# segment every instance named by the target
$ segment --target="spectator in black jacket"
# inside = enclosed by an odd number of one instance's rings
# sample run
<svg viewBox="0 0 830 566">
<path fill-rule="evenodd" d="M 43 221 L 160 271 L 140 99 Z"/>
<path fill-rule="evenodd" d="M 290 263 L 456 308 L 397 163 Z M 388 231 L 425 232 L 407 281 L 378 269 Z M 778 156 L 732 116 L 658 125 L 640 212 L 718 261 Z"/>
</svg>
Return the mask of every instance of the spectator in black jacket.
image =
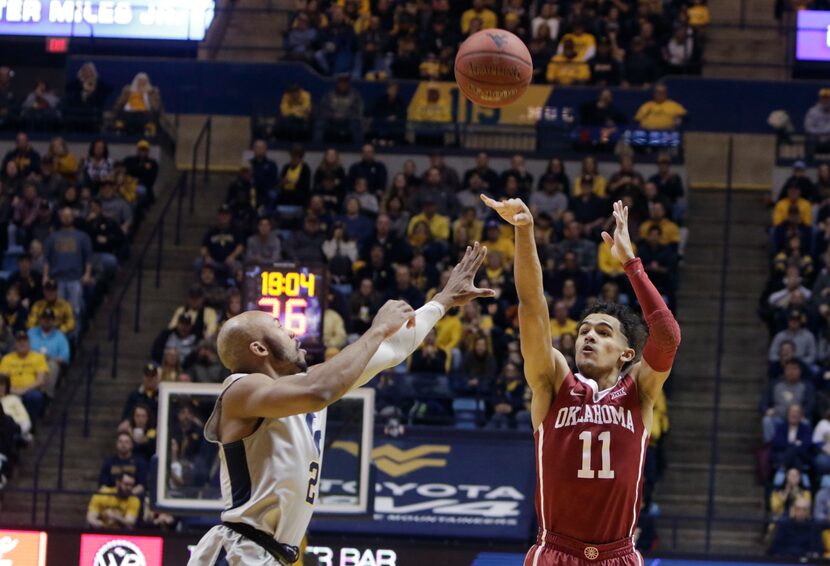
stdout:
<svg viewBox="0 0 830 566">
<path fill-rule="evenodd" d="M 319 218 L 312 215 L 307 215 L 304 220 L 303 229 L 295 232 L 286 247 L 286 253 L 292 260 L 303 262 L 324 262 L 325 258 L 322 251 L 322 245 L 326 239 L 326 235 L 321 227 Z"/>
<path fill-rule="evenodd" d="M 621 81 L 621 70 L 619 62 L 614 58 L 611 43 L 607 37 L 603 37 L 597 44 L 596 53 L 588 62 L 591 77 L 590 83 L 594 85 L 606 87 L 619 85 Z"/>
<path fill-rule="evenodd" d="M 385 256 L 388 261 L 392 263 L 407 263 L 411 260 L 412 250 L 408 243 L 396 236 L 391 230 L 392 225 L 389 216 L 385 214 L 380 214 L 375 221 L 375 233 L 373 238 L 369 240 L 362 250 L 361 256 L 364 260 L 368 260 L 372 248 L 377 245 L 384 248 Z"/>
<path fill-rule="evenodd" d="M 470 179 L 474 173 L 477 173 L 483 184 L 481 187 L 482 192 L 489 194 L 498 194 L 501 188 L 501 184 L 499 176 L 497 172 L 489 166 L 489 155 L 485 152 L 481 152 L 477 154 L 475 161 L 475 166 L 464 173 L 462 186 L 467 188 L 470 184 Z"/>
<path fill-rule="evenodd" d="M 94 125 L 98 121 L 112 91 L 112 87 L 100 79 L 94 63 L 90 62 L 85 62 L 78 71 L 75 77 L 66 84 L 66 96 L 64 102 L 66 113 L 65 118 L 71 122 L 77 122 L 81 123 L 90 122 Z"/>
<path fill-rule="evenodd" d="M 155 200 L 154 187 L 158 174 L 158 162 L 150 156 L 150 143 L 146 140 L 140 140 L 136 146 L 136 154 L 128 157 L 124 159 L 123 163 L 126 169 L 127 174 L 137 179 L 139 184 L 146 189 L 148 204 L 152 204 Z"/>
<path fill-rule="evenodd" d="M 385 300 L 402 300 L 408 303 L 414 309 L 420 308 L 424 303 L 424 296 L 412 283 L 411 272 L 409 266 L 402 265 L 395 268 L 395 285 L 387 292 Z"/>
<path fill-rule="evenodd" d="M 253 151 L 254 155 L 250 161 L 253 178 L 253 185 L 257 194 L 257 206 L 265 206 L 270 209 L 274 205 L 277 193 L 278 177 L 279 171 L 276 162 L 267 157 L 267 143 L 263 140 L 259 139 L 254 141 L 253 146 Z"/>
<path fill-rule="evenodd" d="M 684 189 L 683 182 L 679 175 L 671 171 L 671 157 L 665 154 L 659 154 L 657 161 L 658 169 L 657 173 L 651 176 L 648 180 L 657 186 L 658 192 L 661 196 L 667 198 L 672 205 L 676 204 L 679 199 L 683 197 L 684 193 Z"/>
<path fill-rule="evenodd" d="M 315 143 L 321 143 L 325 140 L 347 140 L 351 143 L 356 144 L 363 142 L 362 120 L 364 113 L 364 103 L 360 94 L 351 87 L 349 76 L 340 76 L 335 85 L 335 89 L 325 94 L 320 101 L 314 127 L 313 139 Z"/>
<path fill-rule="evenodd" d="M 283 166 L 279 183 L 280 190 L 277 202 L 281 205 L 286 205 L 303 207 L 307 204 L 311 189 L 311 169 L 304 160 L 304 149 L 298 145 L 294 145 L 289 152 L 290 160 L 287 164 Z"/>
<path fill-rule="evenodd" d="M 658 225 L 652 225 L 648 230 L 646 239 L 639 244 L 638 253 L 645 269 L 654 285 L 661 293 L 670 297 L 673 293 L 673 283 L 677 260 L 677 255 L 670 246 L 660 244 L 662 231 Z"/>
<path fill-rule="evenodd" d="M 104 460 L 100 470 L 98 482 L 101 487 L 113 487 L 123 473 L 134 475 L 136 482 L 131 494 L 139 496 L 144 493 L 147 479 L 147 463 L 142 457 L 133 454 L 134 442 L 130 434 L 123 432 L 118 434 L 115 453 Z"/>
<path fill-rule="evenodd" d="M 349 169 L 348 178 L 349 190 L 353 189 L 355 179 L 361 177 L 366 178 L 368 186 L 370 192 L 376 195 L 383 192 L 387 188 L 388 176 L 386 165 L 375 158 L 375 147 L 371 144 L 364 144 L 362 148 L 362 153 L 361 160 L 353 164 Z"/>
<path fill-rule="evenodd" d="M 93 199 L 89 214 L 84 221 L 84 229 L 91 239 L 93 254 L 92 259 L 93 269 L 108 279 L 113 278 L 117 272 L 118 264 L 118 257 L 124 242 L 124 233 L 115 221 L 102 214 L 101 202 L 97 199 Z"/>
<path fill-rule="evenodd" d="M 130 393 L 123 407 L 121 419 L 122 423 L 129 420 L 135 406 L 142 405 L 149 407 L 154 414 L 158 414 L 158 398 L 159 376 L 159 369 L 156 363 L 151 362 L 144 365 L 142 369 L 143 373 L 142 382 L 138 388 Z"/>
<path fill-rule="evenodd" d="M 805 420 L 801 406 L 794 403 L 789 406 L 787 410 L 786 419 L 775 424 L 774 434 L 772 439 L 770 456 L 773 469 L 786 468 L 797 468 L 802 471 L 809 471 L 812 461 L 812 432 L 810 424 Z"/>
<path fill-rule="evenodd" d="M 372 128 L 369 136 L 373 143 L 377 143 L 381 145 L 392 144 L 399 144 L 403 141 L 406 130 L 407 104 L 401 97 L 399 93 L 400 89 L 398 83 L 390 82 L 387 86 L 386 93 L 375 101 L 371 111 Z"/>
<path fill-rule="evenodd" d="M 43 298 L 42 281 L 42 274 L 32 268 L 31 254 L 24 253 L 19 256 L 17 261 L 18 269 L 8 280 L 6 287 L 16 286 L 20 293 L 21 305 L 28 310 L 34 303 Z"/>
<path fill-rule="evenodd" d="M 627 118 L 617 107 L 613 105 L 613 96 L 610 90 L 604 88 L 595 101 L 583 103 L 580 107 L 580 122 L 582 126 L 603 128 L 619 126 L 623 125 L 627 123 Z"/>
<path fill-rule="evenodd" d="M 244 241 L 232 225 L 232 212 L 229 205 L 223 204 L 219 209 L 217 217 L 217 224 L 206 232 L 202 240 L 200 256 L 194 263 L 194 269 L 198 274 L 203 264 L 212 264 L 221 278 L 227 278 L 236 266 L 244 250 Z"/>
<path fill-rule="evenodd" d="M 806 498 L 800 497 L 795 502 L 792 507 L 790 519 L 779 522 L 775 527 L 773 540 L 768 550 L 769 556 L 799 558 L 804 562 L 818 560 L 821 556 L 824 550 L 822 542 L 822 526 L 811 521 L 810 501 Z"/>
<path fill-rule="evenodd" d="M 386 261 L 385 248 L 381 245 L 377 243 L 371 246 L 367 262 L 355 275 L 355 280 L 360 281 L 366 279 L 372 281 L 375 289 L 380 293 L 385 294 L 391 285 L 392 281 L 391 262 Z"/>
<path fill-rule="evenodd" d="M 632 39 L 628 52 L 626 54 L 623 65 L 623 75 L 624 85 L 641 86 L 647 86 L 654 83 L 659 76 L 659 65 L 646 51 L 646 45 L 643 39 L 639 36 Z"/>
</svg>

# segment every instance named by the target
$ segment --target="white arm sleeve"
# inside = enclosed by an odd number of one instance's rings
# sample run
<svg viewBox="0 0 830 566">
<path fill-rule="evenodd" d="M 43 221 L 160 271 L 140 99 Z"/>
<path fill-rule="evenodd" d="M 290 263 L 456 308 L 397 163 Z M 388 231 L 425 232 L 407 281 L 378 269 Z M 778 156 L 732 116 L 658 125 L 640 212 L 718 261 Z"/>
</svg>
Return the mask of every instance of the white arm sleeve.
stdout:
<svg viewBox="0 0 830 566">
<path fill-rule="evenodd" d="M 408 328 L 404 325 L 393 335 L 383 341 L 368 363 L 362 375 L 353 388 L 357 388 L 367 383 L 379 373 L 399 364 L 412 354 L 420 345 L 428 333 L 445 314 L 444 307 L 435 301 L 431 301 L 416 311 L 415 316 L 416 321 L 413 328 Z"/>
</svg>

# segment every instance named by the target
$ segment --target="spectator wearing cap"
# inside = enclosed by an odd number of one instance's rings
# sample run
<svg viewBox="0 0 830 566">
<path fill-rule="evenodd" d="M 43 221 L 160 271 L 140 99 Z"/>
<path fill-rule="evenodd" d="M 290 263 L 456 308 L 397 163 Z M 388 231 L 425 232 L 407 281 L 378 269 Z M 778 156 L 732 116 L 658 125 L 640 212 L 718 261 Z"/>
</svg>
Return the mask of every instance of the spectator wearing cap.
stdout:
<svg viewBox="0 0 830 566">
<path fill-rule="evenodd" d="M 471 8 L 464 11 L 461 16 L 460 26 L 461 32 L 465 35 L 469 33 L 472 20 L 477 19 L 481 20 L 481 29 L 489 29 L 496 28 L 498 24 L 498 17 L 495 12 L 486 7 L 486 2 L 483 0 L 473 0 Z"/>
<path fill-rule="evenodd" d="M 123 161 L 127 174 L 132 177 L 138 180 L 139 185 L 145 187 L 148 200 L 148 204 L 152 204 L 155 199 L 154 186 L 158 176 L 159 166 L 157 161 L 150 156 L 151 145 L 148 141 L 141 139 L 136 146 L 136 154 L 126 157 Z"/>
<path fill-rule="evenodd" d="M 653 98 L 640 106 L 634 118 L 639 123 L 640 127 L 646 130 L 677 130 L 681 125 L 683 120 L 687 114 L 687 110 L 681 105 L 668 97 L 668 92 L 665 84 L 659 83 L 654 86 Z"/>
<path fill-rule="evenodd" d="M 771 342 L 768 352 L 768 361 L 775 362 L 778 358 L 778 353 L 782 343 L 786 341 L 790 341 L 794 344 L 796 357 L 807 364 L 813 364 L 816 359 L 816 344 L 814 335 L 810 330 L 804 327 L 806 320 L 805 313 L 801 310 L 794 309 L 789 312 L 787 319 L 787 327 L 775 334 Z"/>
<path fill-rule="evenodd" d="M 17 261 L 17 270 L 8 280 L 7 287 L 16 286 L 19 292 L 21 305 L 25 308 L 28 309 L 39 300 L 43 298 L 43 291 L 42 284 L 43 278 L 41 273 L 33 269 L 31 257 L 30 253 L 23 253 L 18 256 Z"/>
<path fill-rule="evenodd" d="M 133 411 L 136 406 L 143 405 L 149 408 L 153 414 L 158 414 L 159 366 L 154 362 L 149 362 L 142 367 L 142 381 L 140 386 L 129 394 L 122 409 L 121 424 L 128 423 Z"/>
<path fill-rule="evenodd" d="M 806 226 L 812 226 L 812 207 L 810 203 L 807 199 L 802 197 L 802 191 L 798 183 L 793 180 L 789 180 L 785 187 L 785 198 L 777 202 L 773 210 L 772 219 L 773 226 L 778 226 L 788 220 L 791 207 L 797 208 L 802 223 Z"/>
<path fill-rule="evenodd" d="M 572 39 L 569 39 L 562 42 L 561 47 L 561 52 L 556 53 L 550 60 L 547 67 L 546 76 L 547 82 L 560 85 L 570 85 L 587 83 L 591 77 L 589 65 L 580 56 Z"/>
<path fill-rule="evenodd" d="M 386 190 L 388 181 L 388 173 L 386 165 L 377 159 L 374 145 L 367 143 L 362 146 L 361 153 L 361 159 L 353 164 L 349 169 L 348 174 L 348 180 L 349 186 L 353 188 L 357 178 L 365 178 L 367 183 L 369 192 L 376 195 L 381 193 Z"/>
<path fill-rule="evenodd" d="M 34 223 L 30 227 L 28 231 L 29 242 L 33 240 L 44 241 L 49 237 L 54 230 L 55 226 L 55 220 L 51 205 L 46 199 L 42 199 L 38 207 L 37 216 Z"/>
<path fill-rule="evenodd" d="M 265 140 L 257 139 L 252 143 L 253 156 L 250 161 L 253 180 L 253 186 L 256 191 L 257 199 L 256 197 L 257 206 L 264 206 L 269 209 L 274 205 L 277 194 L 277 188 L 279 181 L 279 170 L 276 162 L 269 158 L 267 154 L 267 145 Z"/>
<path fill-rule="evenodd" d="M 671 157 L 666 154 L 659 154 L 657 161 L 657 173 L 649 177 L 648 181 L 655 184 L 658 193 L 661 197 L 665 198 L 673 205 L 684 196 L 684 189 L 683 182 L 679 175 L 671 171 Z"/>
<path fill-rule="evenodd" d="M 324 256 L 322 250 L 322 246 L 327 237 L 321 226 L 320 219 L 315 215 L 309 214 L 305 216 L 302 230 L 295 231 L 286 247 L 286 253 L 292 260 L 302 262 L 316 262 L 320 263 L 324 262 Z"/>
<path fill-rule="evenodd" d="M 190 287 L 185 304 L 179 306 L 175 310 L 168 326 L 169 331 L 175 329 L 182 315 L 189 318 L 193 325 L 193 332 L 200 338 L 210 337 L 214 336 L 218 330 L 218 323 L 219 317 L 217 311 L 213 308 L 205 305 L 205 292 L 201 285 L 195 284 Z"/>
<path fill-rule="evenodd" d="M 281 98 L 277 126 L 277 133 L 280 138 L 288 140 L 307 140 L 310 134 L 311 127 L 312 102 L 310 93 L 302 88 L 296 83 L 290 83 Z"/>
<path fill-rule="evenodd" d="M 111 177 L 102 178 L 98 198 L 101 205 L 101 210 L 102 214 L 116 222 L 120 227 L 124 235 L 129 235 L 133 221 L 133 210 L 129 203 L 116 192 L 115 178 Z"/>
<path fill-rule="evenodd" d="M 86 516 L 86 521 L 90 528 L 106 530 L 131 530 L 136 526 L 141 506 L 141 500 L 132 492 L 136 486 L 135 476 L 127 472 L 123 472 L 115 479 L 115 486 L 103 486 L 91 498 L 88 505 Z"/>
<path fill-rule="evenodd" d="M 818 202 L 817 189 L 815 185 L 808 175 L 806 163 L 802 160 L 798 160 L 793 163 L 792 173 L 790 177 L 785 181 L 784 186 L 786 188 L 792 184 L 796 184 L 800 187 L 802 197 L 811 203 Z M 783 200 L 787 198 L 787 194 L 786 190 L 782 190 L 779 194 L 778 201 Z"/>
<path fill-rule="evenodd" d="M 92 284 L 92 247 L 90 239 L 86 233 L 76 229 L 74 215 L 71 208 L 63 207 L 59 213 L 61 228 L 52 234 L 44 243 L 45 266 L 43 276 L 57 282 L 59 295 L 71 304 L 76 319 L 79 319 L 84 307 L 84 293 L 83 286 Z"/>
<path fill-rule="evenodd" d="M 28 135 L 24 132 L 19 132 L 15 139 L 15 147 L 7 152 L 2 163 L 2 171 L 6 171 L 7 162 L 14 161 L 19 172 L 23 177 L 27 177 L 32 173 L 39 173 L 41 166 L 41 159 L 40 155 L 31 145 Z"/>
<path fill-rule="evenodd" d="M 217 218 L 217 224 L 206 232 L 203 238 L 199 257 L 193 265 L 198 274 L 204 264 L 213 265 L 221 279 L 228 277 L 236 267 L 244 251 L 244 244 L 240 235 L 232 226 L 232 215 L 229 205 L 224 204 L 219 207 Z"/>
<path fill-rule="evenodd" d="M 98 482 L 100 487 L 113 487 L 123 474 L 129 474 L 135 477 L 135 484 L 131 491 L 133 495 L 140 496 L 144 493 L 147 477 L 147 463 L 144 458 L 134 453 L 134 442 L 130 433 L 122 432 L 116 436 L 115 453 L 107 457 L 102 463 L 99 474 Z"/>
<path fill-rule="evenodd" d="M 283 258 L 281 240 L 273 229 L 273 225 L 270 217 L 264 216 L 257 221 L 257 232 L 249 237 L 246 243 L 245 250 L 245 261 L 254 263 L 271 264 L 279 261 Z"/>
<path fill-rule="evenodd" d="M 42 416 L 45 406 L 45 398 L 43 390 L 46 383 L 46 376 L 49 369 L 44 355 L 31 350 L 28 334 L 24 331 L 16 331 L 15 336 L 15 350 L 0 359 L 0 373 L 9 375 L 11 382 L 11 393 L 20 396 L 30 416 L 33 421 Z"/>
<path fill-rule="evenodd" d="M 58 296 L 58 285 L 54 280 L 46 279 L 43 285 L 43 298 L 35 302 L 31 307 L 26 325 L 29 329 L 35 326 L 39 323 L 41 313 L 47 308 L 51 309 L 55 315 L 56 323 L 57 328 L 67 336 L 71 335 L 76 327 L 76 322 L 71 305 L 65 300 Z"/>
<path fill-rule="evenodd" d="M 55 314 L 49 307 L 41 312 L 38 326 L 28 329 L 28 335 L 32 351 L 41 353 L 46 358 L 48 369 L 44 390 L 48 397 L 53 398 L 56 385 L 62 372 L 69 364 L 71 355 L 69 342 L 64 334 L 55 327 Z"/>
<path fill-rule="evenodd" d="M 342 76 L 337 79 L 334 89 L 324 94 L 318 106 L 318 112 L 315 119 L 313 139 L 316 144 L 334 140 L 341 141 L 346 140 L 354 144 L 363 143 L 363 131 L 362 118 L 364 114 L 364 101 L 360 94 L 352 87 L 348 76 Z"/>
<path fill-rule="evenodd" d="M 92 199 L 89 213 L 83 220 L 83 228 L 90 238 L 93 252 L 92 261 L 94 272 L 101 274 L 106 279 L 113 279 L 118 269 L 118 257 L 124 244 L 125 235 L 121 226 L 114 220 L 104 214 L 102 204 L 99 199 Z"/>
</svg>

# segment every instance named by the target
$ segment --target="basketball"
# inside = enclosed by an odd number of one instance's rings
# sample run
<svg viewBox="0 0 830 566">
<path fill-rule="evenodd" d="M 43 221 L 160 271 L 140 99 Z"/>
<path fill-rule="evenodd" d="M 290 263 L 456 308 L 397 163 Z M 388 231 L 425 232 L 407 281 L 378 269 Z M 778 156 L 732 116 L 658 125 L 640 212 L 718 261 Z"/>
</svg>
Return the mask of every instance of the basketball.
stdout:
<svg viewBox="0 0 830 566">
<path fill-rule="evenodd" d="M 490 108 L 499 108 L 510 104 L 518 99 L 526 90 L 532 78 L 533 66 L 531 56 L 524 42 L 511 32 L 499 29 L 488 29 L 472 34 L 460 47 L 455 60 L 455 78 L 459 87 L 466 97 L 476 104 Z"/>
</svg>

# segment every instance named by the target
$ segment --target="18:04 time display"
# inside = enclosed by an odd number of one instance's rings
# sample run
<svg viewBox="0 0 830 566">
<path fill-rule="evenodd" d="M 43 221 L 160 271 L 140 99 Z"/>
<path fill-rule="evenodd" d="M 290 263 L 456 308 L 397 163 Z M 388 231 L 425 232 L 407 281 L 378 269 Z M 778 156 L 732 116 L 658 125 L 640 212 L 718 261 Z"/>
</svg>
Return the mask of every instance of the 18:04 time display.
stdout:
<svg viewBox="0 0 830 566">
<path fill-rule="evenodd" d="M 322 341 L 322 317 L 327 290 L 327 286 L 324 267 L 320 267 L 284 264 L 274 266 L 248 265 L 245 270 L 245 282 L 243 286 L 243 297 L 246 310 L 261 310 L 280 320 L 281 324 L 296 335 L 305 348 L 319 346 Z"/>
</svg>

